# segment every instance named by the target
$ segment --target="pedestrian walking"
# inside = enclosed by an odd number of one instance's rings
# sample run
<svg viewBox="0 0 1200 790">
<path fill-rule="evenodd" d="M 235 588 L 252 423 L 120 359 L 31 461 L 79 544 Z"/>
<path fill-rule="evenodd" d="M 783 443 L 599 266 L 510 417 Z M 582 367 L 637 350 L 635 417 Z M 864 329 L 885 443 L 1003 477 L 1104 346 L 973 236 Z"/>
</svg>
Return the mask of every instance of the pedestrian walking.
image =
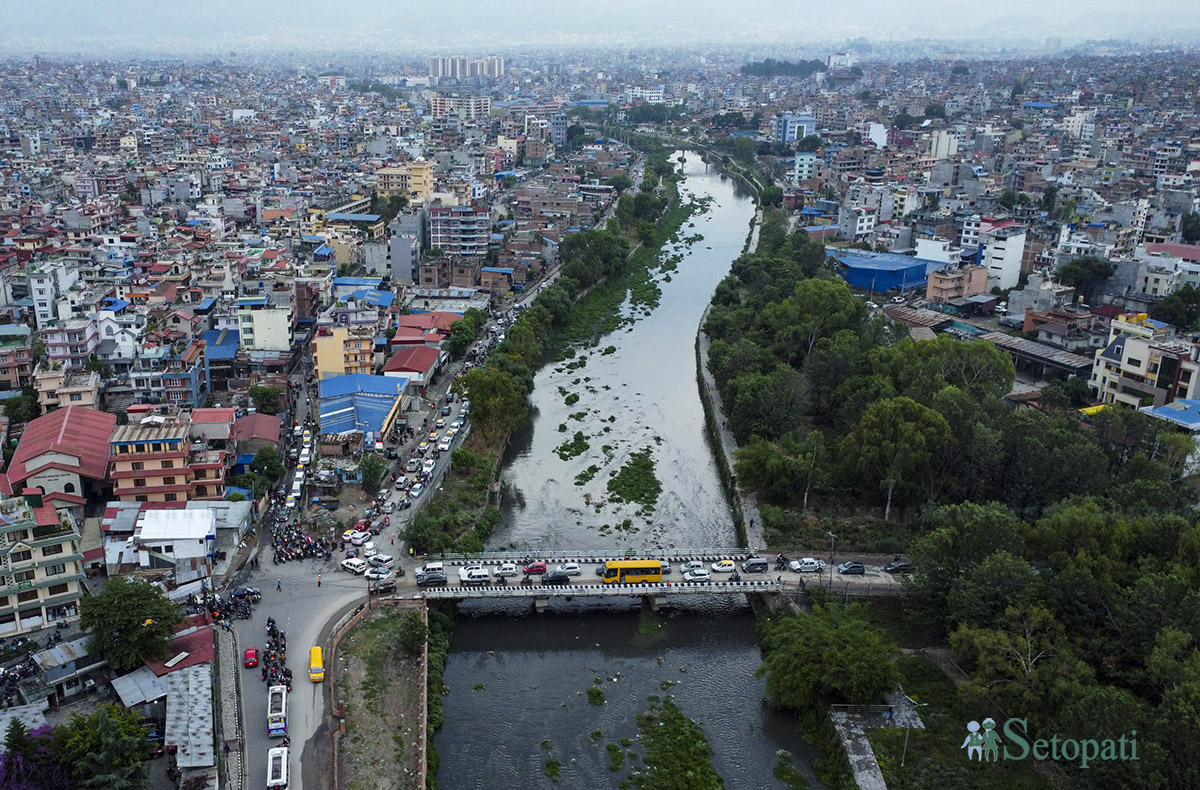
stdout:
<svg viewBox="0 0 1200 790">
<path fill-rule="evenodd" d="M 318 574 L 317 579 L 317 585 L 320 589 L 322 583 L 321 576 L 322 575 Z"/>
<path fill-rule="evenodd" d="M 393 545 L 394 545 L 394 536 L 391 536 L 390 539 L 390 544 Z"/>
<path fill-rule="evenodd" d="M 277 579 L 277 591 L 281 591 L 281 579 Z"/>
</svg>

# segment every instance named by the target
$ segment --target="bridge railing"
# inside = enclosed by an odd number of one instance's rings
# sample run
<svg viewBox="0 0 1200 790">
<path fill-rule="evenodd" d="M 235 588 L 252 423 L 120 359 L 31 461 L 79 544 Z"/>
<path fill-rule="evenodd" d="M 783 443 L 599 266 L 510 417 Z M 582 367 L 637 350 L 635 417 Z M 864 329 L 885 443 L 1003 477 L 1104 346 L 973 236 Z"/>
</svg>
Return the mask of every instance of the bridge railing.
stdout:
<svg viewBox="0 0 1200 790">
<path fill-rule="evenodd" d="M 558 564 L 572 562 L 597 564 L 610 560 L 633 559 L 653 559 L 666 560 L 673 563 L 695 560 L 712 561 L 723 559 L 737 560 L 755 556 L 753 548 L 705 547 L 701 548 L 641 548 L 618 551 L 598 549 L 592 550 L 555 550 L 547 552 L 537 552 L 532 550 L 467 553 L 442 552 L 423 555 L 421 559 L 425 561 L 442 561 L 451 566 L 470 564 L 494 565 L 506 562 L 522 563 L 527 560 Z"/>
<path fill-rule="evenodd" d="M 414 597 L 463 599 L 470 598 L 511 598 L 583 596 L 634 596 L 715 593 L 778 592 L 781 585 L 773 579 L 767 580 L 717 582 L 682 582 L 627 584 L 613 584 L 591 583 L 560 585 L 522 584 L 430 587 L 415 593 Z"/>
</svg>

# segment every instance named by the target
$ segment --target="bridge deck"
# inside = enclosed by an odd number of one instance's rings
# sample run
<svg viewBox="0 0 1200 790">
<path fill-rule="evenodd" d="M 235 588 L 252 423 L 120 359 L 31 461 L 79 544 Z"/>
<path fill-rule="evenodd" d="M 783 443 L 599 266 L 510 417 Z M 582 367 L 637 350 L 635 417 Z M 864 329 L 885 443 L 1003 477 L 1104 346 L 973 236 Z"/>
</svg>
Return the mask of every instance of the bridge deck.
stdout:
<svg viewBox="0 0 1200 790">
<path fill-rule="evenodd" d="M 515 598 L 538 599 L 556 597 L 560 598 L 582 596 L 605 597 L 660 596 L 702 594 L 778 593 L 782 586 L 773 578 L 764 580 L 716 582 L 672 582 L 632 584 L 615 584 L 589 583 L 558 585 L 527 584 L 513 583 L 501 585 L 464 586 L 458 585 L 425 588 L 412 595 L 417 598 L 458 600 L 471 599 L 494 599 Z"/>
</svg>

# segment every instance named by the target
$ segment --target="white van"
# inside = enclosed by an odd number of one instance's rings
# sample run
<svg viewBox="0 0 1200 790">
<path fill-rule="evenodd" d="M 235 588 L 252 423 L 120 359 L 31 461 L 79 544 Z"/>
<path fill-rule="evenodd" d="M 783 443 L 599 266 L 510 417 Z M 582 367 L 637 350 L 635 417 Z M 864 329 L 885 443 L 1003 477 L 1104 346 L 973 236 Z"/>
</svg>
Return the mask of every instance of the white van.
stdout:
<svg viewBox="0 0 1200 790">
<path fill-rule="evenodd" d="M 363 557 L 368 559 L 380 553 L 377 545 L 373 542 L 366 542 L 363 547 Z"/>
<path fill-rule="evenodd" d="M 267 790 L 288 790 L 288 748 L 284 747 L 268 749 L 267 782 Z"/>
<path fill-rule="evenodd" d="M 474 567 L 464 567 L 459 570 L 460 583 L 464 585 L 487 585 L 490 581 L 490 572 L 485 568 L 476 566 Z"/>
</svg>

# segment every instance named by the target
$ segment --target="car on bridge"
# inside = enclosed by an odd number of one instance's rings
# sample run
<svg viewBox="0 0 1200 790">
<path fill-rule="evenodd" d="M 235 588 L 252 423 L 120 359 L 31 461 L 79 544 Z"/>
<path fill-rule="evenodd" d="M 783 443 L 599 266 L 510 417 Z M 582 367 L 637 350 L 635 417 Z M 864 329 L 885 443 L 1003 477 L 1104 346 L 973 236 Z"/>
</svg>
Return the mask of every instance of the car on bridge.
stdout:
<svg viewBox="0 0 1200 790">
<path fill-rule="evenodd" d="M 418 454 L 423 456 L 429 451 L 430 445 L 428 441 L 423 441 L 418 444 L 417 449 Z"/>
<path fill-rule="evenodd" d="M 865 567 L 863 563 L 856 561 L 848 561 L 838 565 L 838 571 L 840 574 L 853 575 L 865 575 Z"/>
<path fill-rule="evenodd" d="M 547 572 L 547 564 L 543 561 L 532 561 L 523 565 L 523 572 L 526 574 L 543 574 Z"/>
<path fill-rule="evenodd" d="M 422 464 L 422 472 L 426 474 L 432 473 L 436 467 L 436 461 L 433 459 L 426 459 Z"/>
<path fill-rule="evenodd" d="M 578 576 L 582 574 L 582 569 L 580 565 L 576 563 L 559 564 L 555 570 L 557 572 L 565 573 L 569 576 Z"/>
<path fill-rule="evenodd" d="M 809 557 L 794 559 L 789 562 L 789 569 L 795 572 L 819 572 L 823 570 L 827 567 L 825 562 L 821 560 Z"/>
<path fill-rule="evenodd" d="M 733 573 L 736 569 L 736 565 L 733 560 L 726 559 L 716 562 L 711 565 L 711 570 L 716 573 Z"/>
<path fill-rule="evenodd" d="M 695 570 L 697 569 L 704 570 L 706 565 L 701 561 L 697 560 L 693 560 L 685 563 L 681 566 L 681 570 L 685 573 L 690 570 Z"/>
<path fill-rule="evenodd" d="M 440 430 L 446 426 L 446 421 L 445 417 L 440 417 L 435 421 L 435 427 Z M 448 407 L 444 407 L 444 413 L 448 414 L 449 410 Z"/>
<path fill-rule="evenodd" d="M 691 568 L 684 571 L 683 578 L 685 582 L 706 582 L 711 580 L 711 576 L 708 570 L 701 567 L 699 568 Z"/>
<path fill-rule="evenodd" d="M 542 576 L 541 581 L 542 585 L 568 585 L 572 582 L 570 576 L 567 572 L 559 570 L 546 571 Z"/>
<path fill-rule="evenodd" d="M 506 562 L 497 567 L 494 574 L 498 577 L 515 577 L 519 572 L 517 567 L 514 563 Z"/>
<path fill-rule="evenodd" d="M 438 451 L 443 452 L 448 452 L 451 448 L 451 437 L 447 436 L 440 441 L 437 447 Z"/>
<path fill-rule="evenodd" d="M 420 467 L 420 460 L 414 457 L 408 460 L 405 465 L 405 471 L 410 473 L 418 471 Z"/>
<path fill-rule="evenodd" d="M 437 571 L 431 571 L 427 573 L 417 575 L 416 581 L 419 586 L 423 586 L 444 585 L 448 583 L 447 575 L 443 572 Z"/>
</svg>

